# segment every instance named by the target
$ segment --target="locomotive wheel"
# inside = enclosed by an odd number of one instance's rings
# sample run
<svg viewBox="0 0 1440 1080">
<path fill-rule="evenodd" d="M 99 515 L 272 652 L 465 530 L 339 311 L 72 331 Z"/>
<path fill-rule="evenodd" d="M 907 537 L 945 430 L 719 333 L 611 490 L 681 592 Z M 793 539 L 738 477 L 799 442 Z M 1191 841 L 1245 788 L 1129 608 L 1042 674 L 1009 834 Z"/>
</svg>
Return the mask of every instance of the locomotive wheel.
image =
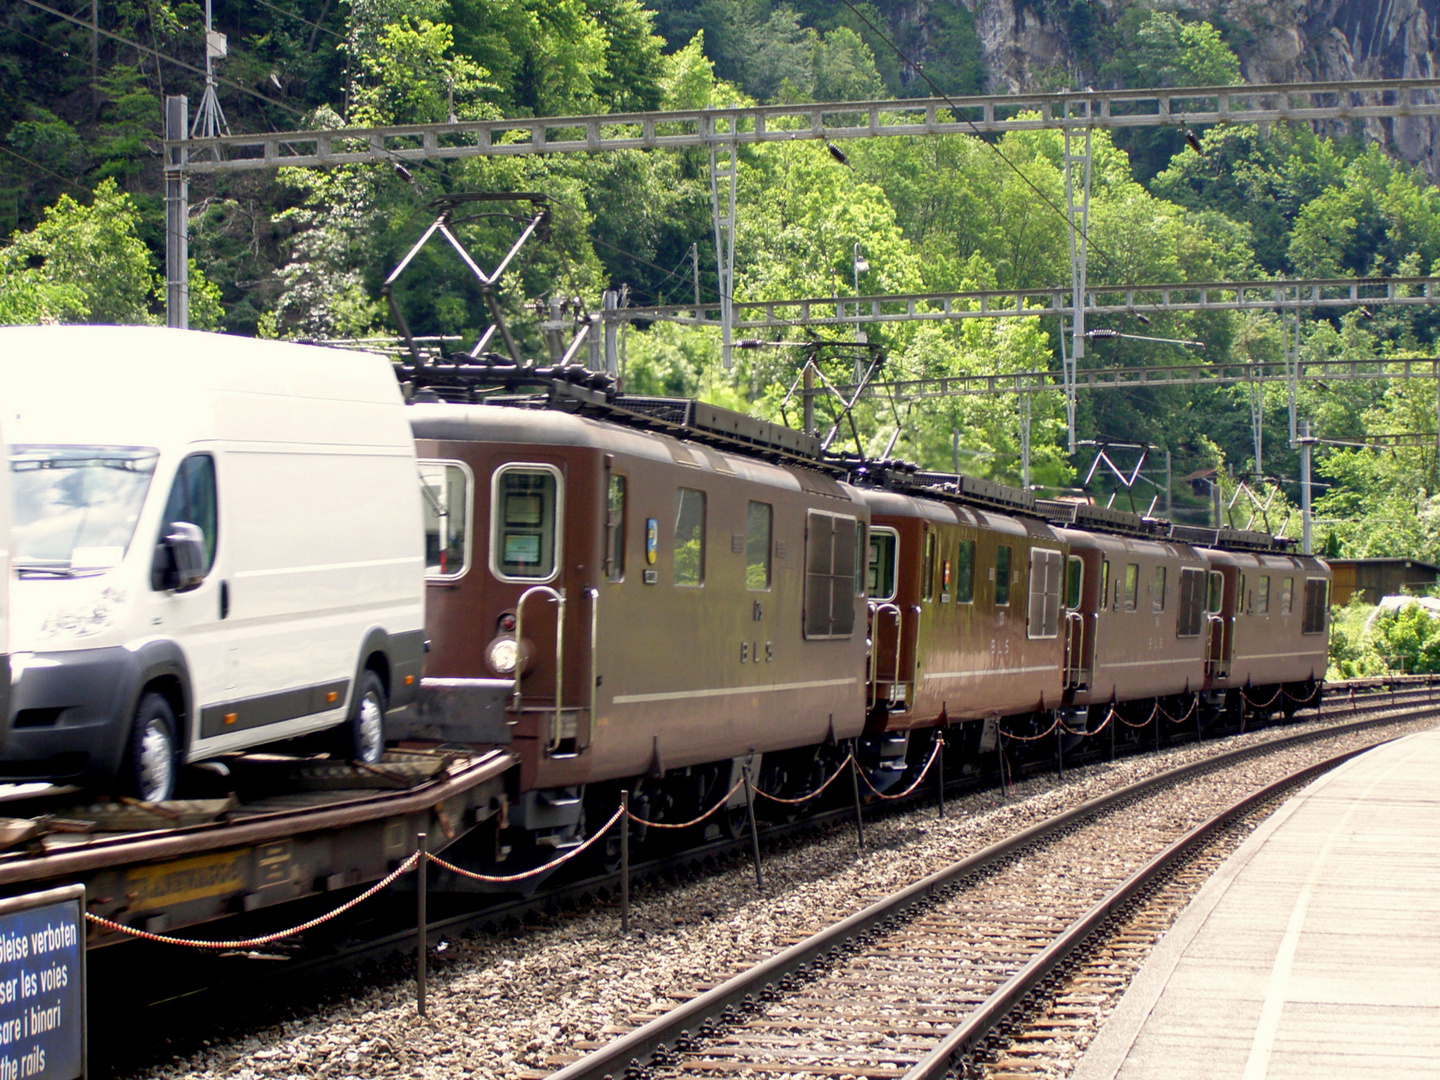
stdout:
<svg viewBox="0 0 1440 1080">
<path fill-rule="evenodd" d="M 118 782 L 121 793 L 144 802 L 162 802 L 174 795 L 177 741 L 175 715 L 169 703 L 161 694 L 152 692 L 144 695 L 137 708 Z"/>
<path fill-rule="evenodd" d="M 361 676 L 348 718 L 337 731 L 335 751 L 338 758 L 374 765 L 380 763 L 384 749 L 384 721 L 386 701 L 383 685 L 376 673 L 367 669 Z"/>
</svg>

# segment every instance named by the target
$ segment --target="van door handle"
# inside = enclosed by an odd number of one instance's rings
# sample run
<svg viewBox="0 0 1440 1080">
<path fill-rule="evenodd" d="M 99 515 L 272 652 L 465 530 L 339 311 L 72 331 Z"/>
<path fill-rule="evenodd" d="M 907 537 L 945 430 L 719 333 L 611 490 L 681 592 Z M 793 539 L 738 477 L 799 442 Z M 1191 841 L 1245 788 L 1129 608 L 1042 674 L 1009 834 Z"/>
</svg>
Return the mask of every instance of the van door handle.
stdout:
<svg viewBox="0 0 1440 1080">
<path fill-rule="evenodd" d="M 222 580 L 219 587 L 219 616 L 222 621 L 228 617 L 230 605 L 228 582 Z"/>
</svg>

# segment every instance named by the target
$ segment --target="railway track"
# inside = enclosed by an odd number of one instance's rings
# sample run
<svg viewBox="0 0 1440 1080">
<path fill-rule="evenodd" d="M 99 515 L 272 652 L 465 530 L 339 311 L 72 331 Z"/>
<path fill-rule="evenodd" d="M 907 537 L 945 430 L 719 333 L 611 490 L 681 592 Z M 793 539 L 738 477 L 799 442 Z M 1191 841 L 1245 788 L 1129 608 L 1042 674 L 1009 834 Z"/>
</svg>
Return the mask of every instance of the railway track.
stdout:
<svg viewBox="0 0 1440 1080">
<path fill-rule="evenodd" d="M 884 1080 L 983 1074 L 1003 1060 L 1005 1073 L 1045 1071 L 1024 1047 L 1055 1041 L 1055 1033 L 1081 1028 L 1099 1011 L 1095 1000 L 1119 993 L 1124 981 L 1111 969 L 1059 1000 L 1066 972 L 1075 972 L 1088 948 L 1102 972 L 1155 936 L 1155 919 L 1133 911 L 1170 876 L 1180 873 L 1197 889 L 1205 874 L 1182 868 L 1228 829 L 1237 830 L 1288 791 L 1366 747 L 1352 747 L 1338 755 L 1310 753 L 1303 768 L 1278 767 L 1277 753 L 1373 725 L 1373 719 L 1302 737 L 1276 740 L 1168 771 L 1073 808 L 927 877 L 716 986 L 696 986 L 696 996 L 562 1068 L 552 1080 L 598 1080 L 602 1077 L 855 1076 Z M 1106 941 L 1106 931 L 1129 924 L 1118 939 Z"/>
<path fill-rule="evenodd" d="M 136 1010 L 139 1018 L 116 1022 L 113 1041 L 98 1030 L 93 1044 L 101 1059 L 111 1056 L 105 1044 L 114 1043 L 127 1070 L 145 1069 L 171 1053 L 191 1053 L 212 1041 L 219 1047 L 276 1022 L 276 1017 L 322 1017 L 328 1007 L 341 1007 L 344 995 L 366 996 L 366 987 L 388 987 L 380 993 L 405 1015 L 409 964 L 414 948 L 413 900 L 400 899 L 391 906 L 396 919 L 388 926 L 373 917 L 355 931 L 349 944 L 332 940 L 323 954 L 290 953 L 287 958 L 273 953 L 263 961 L 235 956 L 184 977 L 175 965 L 182 956 L 171 947 L 155 947 L 149 960 L 127 959 L 116 979 L 128 1004 L 141 1005 L 134 982 L 135 970 L 166 970 L 165 991 L 151 999 L 156 1003 Z M 449 950 L 431 958 L 442 987 L 473 963 L 486 964 L 487 940 L 500 944 L 547 937 L 518 927 L 563 927 L 574 921 L 577 931 L 561 931 L 561 937 L 599 933 L 596 943 L 613 942 L 615 911 L 605 912 L 607 892 L 613 902 L 614 875 L 597 874 L 554 885 L 541 895 L 498 901 L 482 911 L 468 910 L 430 921 L 429 941 Z M 669 854 L 635 866 L 642 905 L 694 888 L 713 895 L 718 887 L 703 884 L 710 879 L 738 879 L 742 900 L 751 905 L 767 903 L 743 882 L 747 840 L 736 843 L 719 841 L 694 845 L 681 855 Z M 841 866 L 853 858 L 853 832 L 846 828 L 853 807 L 831 809 L 806 823 L 772 831 L 766 838 L 767 873 L 796 859 L 807 861 L 812 842 L 800 833 L 817 829 L 822 843 L 838 850 L 824 859 Z M 1430 703 L 1430 689 L 1420 685 L 1350 702 L 1348 694 L 1334 696 L 1324 707 L 1322 719 L 1339 717 L 1375 724 L 1392 723 Z M 123 1036 L 134 1024 L 162 1014 L 169 1029 L 178 1033 L 171 1044 L 146 1051 Z M 865 807 L 867 822 L 876 825 L 883 850 L 887 833 L 899 829 L 905 837 L 925 829 L 924 818 L 895 818 L 897 825 L 884 827 L 874 806 Z M 604 1025 L 586 1021 L 566 1036 L 539 1036 L 555 1040 L 554 1052 L 572 1052 Z M 1222 745 L 1207 732 L 1204 748 L 1194 747 L 1195 733 L 1173 735 L 1167 730 L 1165 745 L 1190 755 Z M 951 777 L 946 798 L 954 800 L 981 786 L 985 778 Z M 702 904 L 700 919 L 711 917 L 702 908 L 725 912 L 736 898 Z M 535 1065 L 551 1054 L 543 1049 L 537 1057 L 527 1052 L 515 1065 Z M 815 921 L 788 930 L 790 942 L 809 932 Z M 763 946 L 739 953 L 739 961 L 758 959 L 765 950 Z M 484 1024 L 485 1009 L 461 1006 Z M 979 796 L 985 805 L 995 805 L 994 790 Z M 506 1018 L 502 1025 L 520 1031 L 525 1024 Z M 921 794 L 933 805 L 934 791 L 929 784 Z M 731 951 L 726 972 L 736 970 L 736 953 Z M 652 935 L 671 921 L 667 916 L 659 927 L 647 920 Z M 669 986 L 656 986 L 657 1000 L 669 994 Z M 1062 801 L 1069 784 L 1047 798 Z M 1274 748 L 1296 745 L 1288 734 Z M 1099 746 L 1091 760 L 1104 760 L 1104 748 Z M 191 1018 L 177 1029 L 172 1022 L 182 1016 Z M 360 979 L 346 979 L 345 972 L 362 972 Z M 514 1068 L 504 1068 L 497 1075 L 514 1076 Z M 1149 750 L 1149 737 L 1140 742 L 1137 749 Z M 478 931 L 482 935 L 469 945 L 467 936 Z M 651 885 L 639 885 L 645 873 L 650 875 Z M 505 956 L 522 956 L 506 946 Z M 952 801 L 950 819 L 958 817 Z M 628 1058 L 614 1075 L 625 1071 Z M 1074 761 L 1067 753 L 1067 770 Z M 1002 834 L 991 827 L 990 837 Z M 660 1041 L 674 1042 L 674 1035 Z"/>
</svg>

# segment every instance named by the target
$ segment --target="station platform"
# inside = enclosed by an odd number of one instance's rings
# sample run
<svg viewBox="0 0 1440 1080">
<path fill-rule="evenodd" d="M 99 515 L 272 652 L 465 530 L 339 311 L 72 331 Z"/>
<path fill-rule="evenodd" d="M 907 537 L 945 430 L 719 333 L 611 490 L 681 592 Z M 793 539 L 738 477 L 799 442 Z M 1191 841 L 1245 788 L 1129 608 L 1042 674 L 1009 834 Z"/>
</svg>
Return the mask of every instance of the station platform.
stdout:
<svg viewBox="0 0 1440 1080">
<path fill-rule="evenodd" d="M 1331 1077 L 1440 1077 L 1440 734 L 1439 729 L 1405 737 L 1353 759 L 1305 788 L 1256 830 L 1200 891 L 1151 955 L 1071 1076 L 1075 1080 L 1248 1080 Z"/>
</svg>

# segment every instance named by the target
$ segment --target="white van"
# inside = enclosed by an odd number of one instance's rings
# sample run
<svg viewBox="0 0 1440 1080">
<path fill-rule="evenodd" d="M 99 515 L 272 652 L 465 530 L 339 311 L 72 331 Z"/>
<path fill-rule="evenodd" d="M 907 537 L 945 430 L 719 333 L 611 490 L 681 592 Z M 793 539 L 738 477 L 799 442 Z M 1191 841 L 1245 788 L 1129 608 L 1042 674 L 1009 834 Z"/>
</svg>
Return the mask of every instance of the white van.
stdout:
<svg viewBox="0 0 1440 1080">
<path fill-rule="evenodd" d="M 0 327 L 0 420 L 9 443 L 11 502 L 11 697 L 0 739 L 0 780 L 49 780 L 107 786 L 153 802 L 173 793 L 176 765 L 332 727 L 334 751 L 370 763 L 381 757 L 386 709 L 408 706 L 418 694 L 423 651 L 424 547 L 414 448 L 397 381 L 383 357 L 308 346 L 152 327 Z"/>
</svg>

